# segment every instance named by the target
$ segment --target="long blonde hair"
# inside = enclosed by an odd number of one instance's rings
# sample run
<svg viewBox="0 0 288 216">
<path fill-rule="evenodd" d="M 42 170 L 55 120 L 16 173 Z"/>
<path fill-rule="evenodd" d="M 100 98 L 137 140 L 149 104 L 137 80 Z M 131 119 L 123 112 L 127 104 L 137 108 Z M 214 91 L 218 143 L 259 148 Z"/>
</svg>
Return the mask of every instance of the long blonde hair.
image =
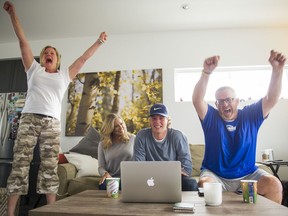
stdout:
<svg viewBox="0 0 288 216">
<path fill-rule="evenodd" d="M 102 126 L 101 131 L 101 139 L 102 145 L 104 149 L 107 149 L 111 147 L 113 143 L 112 136 L 114 129 L 114 123 L 116 119 L 120 119 L 121 120 L 123 124 L 124 132 L 123 136 L 121 139 L 122 142 L 127 143 L 128 143 L 130 137 L 130 133 L 128 131 L 127 133 L 127 128 L 125 123 L 123 119 L 118 115 L 114 113 L 111 113 L 107 115 Z"/>
</svg>

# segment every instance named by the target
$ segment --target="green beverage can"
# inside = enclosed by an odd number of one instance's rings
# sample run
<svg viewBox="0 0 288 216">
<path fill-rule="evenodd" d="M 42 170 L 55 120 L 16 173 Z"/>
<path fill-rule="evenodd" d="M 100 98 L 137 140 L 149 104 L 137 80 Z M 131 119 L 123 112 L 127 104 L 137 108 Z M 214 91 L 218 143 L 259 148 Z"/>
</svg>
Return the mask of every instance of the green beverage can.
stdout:
<svg viewBox="0 0 288 216">
<path fill-rule="evenodd" d="M 246 203 L 256 203 L 257 199 L 257 181 L 255 180 L 241 180 L 241 185 L 243 197 L 243 201 Z"/>
</svg>

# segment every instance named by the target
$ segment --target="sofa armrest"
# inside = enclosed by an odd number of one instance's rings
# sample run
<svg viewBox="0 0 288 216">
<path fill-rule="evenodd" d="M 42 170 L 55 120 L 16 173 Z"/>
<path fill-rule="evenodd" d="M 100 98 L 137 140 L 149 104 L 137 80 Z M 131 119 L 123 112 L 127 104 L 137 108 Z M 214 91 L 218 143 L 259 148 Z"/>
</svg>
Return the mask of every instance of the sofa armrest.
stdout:
<svg viewBox="0 0 288 216">
<path fill-rule="evenodd" d="M 266 165 L 258 163 L 256 163 L 256 166 L 258 166 L 258 168 L 262 169 L 267 172 L 271 174 L 272 175 L 274 175 L 271 169 L 271 168 Z"/>
<path fill-rule="evenodd" d="M 58 171 L 59 183 L 59 187 L 57 195 L 57 200 L 68 196 L 67 189 L 68 189 L 69 181 L 74 178 L 76 177 L 77 171 L 76 167 L 73 164 L 69 163 L 65 163 L 63 164 L 58 164 Z"/>
</svg>

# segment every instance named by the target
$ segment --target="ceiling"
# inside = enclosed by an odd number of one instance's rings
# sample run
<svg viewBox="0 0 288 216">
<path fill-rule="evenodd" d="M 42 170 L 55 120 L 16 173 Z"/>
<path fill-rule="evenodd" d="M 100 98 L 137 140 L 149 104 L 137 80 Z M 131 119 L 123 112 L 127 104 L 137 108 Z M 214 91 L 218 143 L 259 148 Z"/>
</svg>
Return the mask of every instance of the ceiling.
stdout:
<svg viewBox="0 0 288 216">
<path fill-rule="evenodd" d="M 261 28 L 288 27 L 288 0 L 12 0 L 16 8 L 16 10 L 26 34 L 28 40 L 44 40 L 64 38 L 93 36 L 98 37 L 100 32 L 105 31 L 110 35 L 119 34 L 127 34 L 157 32 L 170 31 L 179 31 L 222 28 Z M 0 43 L 16 42 L 17 39 L 13 31 L 9 17 L 3 8 L 4 0 L 0 0 L 1 5 L 0 12 Z M 188 9 L 182 9 L 187 5 Z"/>
</svg>

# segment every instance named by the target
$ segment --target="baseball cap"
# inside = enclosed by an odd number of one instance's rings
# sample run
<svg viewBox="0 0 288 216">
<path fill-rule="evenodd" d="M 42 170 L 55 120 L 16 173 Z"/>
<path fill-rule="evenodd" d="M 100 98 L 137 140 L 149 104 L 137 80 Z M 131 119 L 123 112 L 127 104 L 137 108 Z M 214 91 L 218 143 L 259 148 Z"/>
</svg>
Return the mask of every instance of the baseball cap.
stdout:
<svg viewBox="0 0 288 216">
<path fill-rule="evenodd" d="M 164 104 L 156 103 L 158 104 L 154 104 L 150 109 L 150 115 L 148 116 L 159 115 L 163 116 L 168 117 L 168 111 L 165 105 Z"/>
</svg>

